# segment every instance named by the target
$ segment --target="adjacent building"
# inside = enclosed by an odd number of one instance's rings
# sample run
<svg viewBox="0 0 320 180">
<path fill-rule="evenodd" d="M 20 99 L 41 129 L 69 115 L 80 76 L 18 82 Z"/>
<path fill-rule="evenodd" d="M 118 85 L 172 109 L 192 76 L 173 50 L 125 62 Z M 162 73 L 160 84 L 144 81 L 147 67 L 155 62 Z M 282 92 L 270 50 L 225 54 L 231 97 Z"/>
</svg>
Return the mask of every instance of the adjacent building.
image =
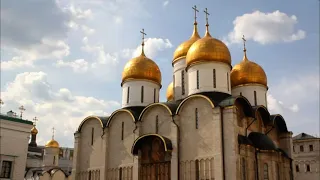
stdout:
<svg viewBox="0 0 320 180">
<path fill-rule="evenodd" d="M 33 126 L 33 122 L 17 117 L 13 111 L 10 111 L 6 114 L 0 114 L 0 174 L 0 180 L 23 180 L 25 172 L 27 156 L 28 149 L 28 145 L 30 134 L 30 130 Z"/>
<path fill-rule="evenodd" d="M 294 164 L 295 176 L 295 180 L 319 180 L 320 178 L 320 172 L 319 174 L 320 168 L 320 138 L 304 133 L 302 133 L 298 135 L 293 137 L 293 152 Z"/>
</svg>

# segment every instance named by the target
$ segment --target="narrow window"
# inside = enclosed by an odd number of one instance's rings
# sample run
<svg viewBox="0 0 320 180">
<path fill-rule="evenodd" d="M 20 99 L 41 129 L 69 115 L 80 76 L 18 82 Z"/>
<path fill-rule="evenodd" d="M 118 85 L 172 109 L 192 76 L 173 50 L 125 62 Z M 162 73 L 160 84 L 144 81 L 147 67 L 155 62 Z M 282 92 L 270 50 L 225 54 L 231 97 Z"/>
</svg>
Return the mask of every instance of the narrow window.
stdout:
<svg viewBox="0 0 320 180">
<path fill-rule="evenodd" d="M 227 73 L 227 88 L 229 92 L 229 73 Z"/>
<path fill-rule="evenodd" d="M 257 105 L 257 95 L 255 90 L 254 92 L 254 103 L 256 107 Z"/>
<path fill-rule="evenodd" d="M 313 151 L 313 145 L 309 145 L 309 150 L 310 152 Z"/>
<path fill-rule="evenodd" d="M 197 78 L 196 76 L 197 80 L 196 78 L 197 83 L 196 81 L 197 85 L 197 89 L 199 89 L 199 71 L 198 69 L 196 73 L 198 74 L 196 74 Z"/>
<path fill-rule="evenodd" d="M 299 169 L 299 165 L 296 165 L 296 172 L 297 172 L 301 171 Z"/>
<path fill-rule="evenodd" d="M 264 165 L 264 175 L 263 173 L 264 180 L 269 180 L 268 171 L 268 165 L 266 162 Z"/>
<path fill-rule="evenodd" d="M 94 137 L 94 128 L 92 128 L 91 137 L 91 145 L 93 145 Z"/>
<path fill-rule="evenodd" d="M 154 88 L 154 102 L 156 102 L 156 88 Z"/>
<path fill-rule="evenodd" d="M 195 124 L 196 122 L 195 126 L 196 124 L 196 129 L 198 129 L 198 108 L 196 108 L 195 111 Z"/>
<path fill-rule="evenodd" d="M 195 163 L 195 168 L 196 174 L 195 172 L 196 178 L 196 180 L 200 180 L 200 165 L 199 160 L 196 160 Z"/>
<path fill-rule="evenodd" d="M 53 156 L 53 165 L 55 165 L 56 160 L 56 156 Z"/>
<path fill-rule="evenodd" d="M 91 178 L 92 174 L 92 171 L 89 171 L 88 180 L 89 180 L 93 179 Z"/>
<path fill-rule="evenodd" d="M 159 124 L 159 116 L 157 114 L 156 119 L 156 134 L 158 134 Z"/>
<path fill-rule="evenodd" d="M 277 174 L 276 177 L 277 175 L 277 180 L 280 180 L 280 169 L 279 164 L 276 164 L 276 170 Z"/>
<path fill-rule="evenodd" d="M 304 152 L 304 148 L 302 144 L 300 147 L 300 152 Z"/>
<path fill-rule="evenodd" d="M 121 133 L 121 140 L 125 139 L 124 138 L 124 122 L 122 122 Z"/>
<path fill-rule="evenodd" d="M 306 166 L 306 171 L 309 172 L 311 171 L 310 166 L 308 163 Z"/>
<path fill-rule="evenodd" d="M 129 97 L 130 91 L 130 87 L 128 87 L 127 92 L 127 103 L 129 103 Z"/>
<path fill-rule="evenodd" d="M 144 99 L 144 86 L 141 86 L 141 103 L 143 103 Z"/>
<path fill-rule="evenodd" d="M 11 178 L 12 162 L 10 161 L 2 161 L 2 165 L 1 170 L 0 178 Z"/>
<path fill-rule="evenodd" d="M 184 75 L 184 70 L 182 70 L 181 73 L 181 81 L 182 95 L 186 94 L 185 93 L 185 88 Z"/>
<path fill-rule="evenodd" d="M 242 96 L 242 92 L 240 92 L 240 96 Z"/>
<path fill-rule="evenodd" d="M 119 180 L 122 180 L 122 168 L 120 166 L 119 173 Z"/>
<path fill-rule="evenodd" d="M 173 94 L 175 94 L 175 75 L 173 75 Z"/>
<path fill-rule="evenodd" d="M 293 152 L 295 152 L 295 146 L 293 146 Z"/>
<path fill-rule="evenodd" d="M 246 163 L 245 158 L 241 158 L 241 166 L 242 180 L 246 180 Z"/>
<path fill-rule="evenodd" d="M 216 69 L 213 69 L 213 87 L 216 88 Z"/>
</svg>

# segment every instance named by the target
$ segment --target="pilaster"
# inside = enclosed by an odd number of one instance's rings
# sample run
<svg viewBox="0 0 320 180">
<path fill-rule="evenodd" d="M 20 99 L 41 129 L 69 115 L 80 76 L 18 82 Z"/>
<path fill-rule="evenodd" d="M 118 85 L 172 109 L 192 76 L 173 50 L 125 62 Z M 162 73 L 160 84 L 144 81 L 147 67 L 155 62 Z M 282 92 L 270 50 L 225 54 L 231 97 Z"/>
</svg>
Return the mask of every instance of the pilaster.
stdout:
<svg viewBox="0 0 320 180">
<path fill-rule="evenodd" d="M 74 135 L 74 150 L 72 172 L 72 178 L 70 179 L 75 180 L 77 180 L 77 176 L 79 172 L 80 165 L 79 160 L 80 150 L 79 145 L 80 147 L 80 132 L 76 132 Z"/>
</svg>

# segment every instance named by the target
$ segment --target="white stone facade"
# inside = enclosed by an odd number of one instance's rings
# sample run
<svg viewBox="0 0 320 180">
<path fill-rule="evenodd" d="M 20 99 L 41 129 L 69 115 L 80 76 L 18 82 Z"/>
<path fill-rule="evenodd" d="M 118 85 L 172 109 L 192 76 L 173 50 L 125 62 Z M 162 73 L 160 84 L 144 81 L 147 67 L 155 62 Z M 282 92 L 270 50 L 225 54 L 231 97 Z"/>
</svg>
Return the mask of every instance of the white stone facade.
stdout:
<svg viewBox="0 0 320 180">
<path fill-rule="evenodd" d="M 188 96 L 188 75 L 186 71 L 186 60 L 187 59 L 183 58 L 181 59 L 180 59 L 173 64 L 173 77 L 174 95 L 174 99 L 176 100 L 180 100 Z"/>
<path fill-rule="evenodd" d="M 247 98 L 251 105 L 252 104 L 253 106 L 257 106 L 261 105 L 267 107 L 267 89 L 265 86 L 258 84 L 246 84 L 248 85 L 244 85 L 235 87 L 232 88 L 232 94 L 233 96 L 237 96 L 241 95 Z"/>
</svg>

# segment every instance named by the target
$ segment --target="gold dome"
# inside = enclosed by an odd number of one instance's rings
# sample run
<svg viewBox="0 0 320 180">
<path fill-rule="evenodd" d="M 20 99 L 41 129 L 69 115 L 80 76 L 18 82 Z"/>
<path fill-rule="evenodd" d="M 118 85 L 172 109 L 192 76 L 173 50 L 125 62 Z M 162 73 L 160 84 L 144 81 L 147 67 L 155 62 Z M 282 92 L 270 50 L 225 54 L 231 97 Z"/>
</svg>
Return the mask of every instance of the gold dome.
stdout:
<svg viewBox="0 0 320 180">
<path fill-rule="evenodd" d="M 231 87 L 235 87 L 240 85 L 251 84 L 259 84 L 267 87 L 267 77 L 265 73 L 265 72 L 261 66 L 247 59 L 246 52 L 245 53 L 243 60 L 238 64 L 234 66 L 230 74 L 231 83 Z"/>
<path fill-rule="evenodd" d="M 34 125 L 33 128 L 31 130 L 31 134 L 35 134 L 34 135 L 38 134 L 38 130 L 37 129 Z"/>
<path fill-rule="evenodd" d="M 194 28 L 193 33 L 189 40 L 186 41 L 179 45 L 177 49 L 175 50 L 172 63 L 173 64 L 180 59 L 185 58 L 187 54 L 189 49 L 193 43 L 200 39 L 200 37 L 198 33 L 197 27 L 197 23 L 195 21 L 194 26 Z"/>
<path fill-rule="evenodd" d="M 141 55 L 132 59 L 125 65 L 124 70 L 122 74 L 122 85 L 125 81 L 130 80 L 149 80 L 158 84 L 161 85 L 161 73 L 159 68 L 157 64 L 152 60 L 146 57 L 142 51 Z"/>
<path fill-rule="evenodd" d="M 191 64 L 195 64 L 201 62 L 220 62 L 225 63 L 231 66 L 231 56 L 228 47 L 221 41 L 212 37 L 211 36 L 207 27 L 207 30 L 205 36 L 201 39 L 195 42 L 190 48 L 188 52 L 186 58 L 186 62 L 188 68 Z"/>
<path fill-rule="evenodd" d="M 174 100 L 174 88 L 173 90 L 174 86 L 173 88 L 173 82 L 171 82 L 168 87 L 167 89 L 166 96 L 167 97 L 167 101 L 171 101 Z"/>
<path fill-rule="evenodd" d="M 59 144 L 56 140 L 52 139 L 46 143 L 45 146 L 45 147 L 52 148 L 59 148 Z"/>
</svg>

